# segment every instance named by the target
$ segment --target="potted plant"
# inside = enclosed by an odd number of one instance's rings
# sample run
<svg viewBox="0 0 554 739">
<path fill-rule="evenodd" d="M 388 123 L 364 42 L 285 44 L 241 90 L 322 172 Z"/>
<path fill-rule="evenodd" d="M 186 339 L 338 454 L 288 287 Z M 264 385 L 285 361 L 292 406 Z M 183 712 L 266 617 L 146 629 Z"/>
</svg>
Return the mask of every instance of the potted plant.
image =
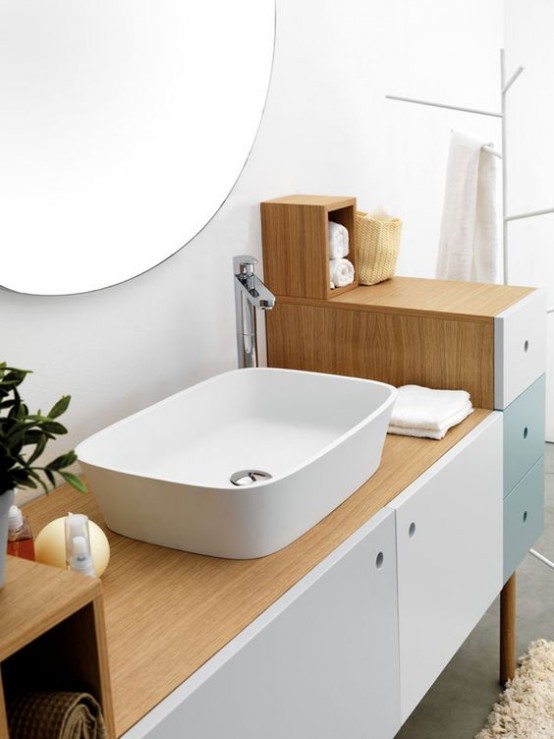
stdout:
<svg viewBox="0 0 554 739">
<path fill-rule="evenodd" d="M 36 413 L 32 414 L 21 398 L 18 388 L 30 371 L 8 367 L 4 361 L 0 365 L 0 588 L 4 583 L 4 578 L 8 524 L 8 512 L 13 500 L 16 487 L 38 488 L 40 485 L 46 493 L 56 484 L 56 475 L 60 475 L 65 481 L 81 492 L 86 492 L 86 487 L 80 478 L 67 470 L 78 458 L 73 450 L 57 457 L 45 465 L 37 464 L 49 441 L 68 432 L 58 419 L 68 408 L 71 396 L 62 396 L 45 416 L 40 410 Z"/>
</svg>

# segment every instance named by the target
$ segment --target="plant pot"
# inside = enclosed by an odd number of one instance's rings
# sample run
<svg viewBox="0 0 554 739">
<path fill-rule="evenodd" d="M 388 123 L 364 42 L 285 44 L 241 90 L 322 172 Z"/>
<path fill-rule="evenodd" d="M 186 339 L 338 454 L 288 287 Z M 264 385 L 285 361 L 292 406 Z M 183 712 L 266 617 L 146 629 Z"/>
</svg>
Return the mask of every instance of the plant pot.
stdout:
<svg viewBox="0 0 554 739">
<path fill-rule="evenodd" d="M 14 490 L 9 490 L 0 494 L 0 588 L 3 587 L 5 580 L 5 575 L 6 555 L 8 535 L 8 515 L 10 507 L 14 500 Z"/>
</svg>

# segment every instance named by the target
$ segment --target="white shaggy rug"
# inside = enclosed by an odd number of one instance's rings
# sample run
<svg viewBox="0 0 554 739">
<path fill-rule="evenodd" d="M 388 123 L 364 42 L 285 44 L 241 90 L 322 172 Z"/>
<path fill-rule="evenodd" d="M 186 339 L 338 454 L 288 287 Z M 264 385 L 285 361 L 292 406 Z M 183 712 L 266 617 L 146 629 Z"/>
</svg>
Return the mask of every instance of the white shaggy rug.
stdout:
<svg viewBox="0 0 554 739">
<path fill-rule="evenodd" d="M 541 639 L 531 643 L 527 652 L 520 660 L 514 679 L 510 681 L 489 715 L 486 726 L 476 735 L 475 739 L 554 739 L 554 642 Z"/>
</svg>

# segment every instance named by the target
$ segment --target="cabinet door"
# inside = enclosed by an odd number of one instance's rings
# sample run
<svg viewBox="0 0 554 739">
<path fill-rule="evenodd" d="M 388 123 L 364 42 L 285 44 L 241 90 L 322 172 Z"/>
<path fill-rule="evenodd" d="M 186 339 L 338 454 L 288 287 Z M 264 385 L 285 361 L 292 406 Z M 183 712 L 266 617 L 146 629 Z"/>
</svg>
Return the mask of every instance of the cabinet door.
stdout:
<svg viewBox="0 0 554 739">
<path fill-rule="evenodd" d="M 544 456 L 538 461 L 509 494 L 504 503 L 504 572 L 503 581 L 506 582 L 520 564 L 529 550 L 544 531 L 545 480 L 544 471 Z"/>
<path fill-rule="evenodd" d="M 505 497 L 509 495 L 513 489 L 523 478 L 531 468 L 544 455 L 545 433 L 545 375 L 542 375 L 504 410 L 504 491 Z"/>
<path fill-rule="evenodd" d="M 382 511 L 295 586 L 177 690 L 125 735 L 128 739 L 147 736 L 156 739 L 190 737 L 196 739 L 305 739 L 312 737 L 319 739 L 391 739 L 400 727 L 399 704 L 395 542 L 394 517 L 390 511 Z"/>
<path fill-rule="evenodd" d="M 401 700 L 401 717 L 404 722 L 473 628 L 502 587 L 502 531 L 503 509 L 502 442 L 502 413 L 493 413 L 400 495 L 390 506 L 396 510 L 399 606 Z"/>
</svg>

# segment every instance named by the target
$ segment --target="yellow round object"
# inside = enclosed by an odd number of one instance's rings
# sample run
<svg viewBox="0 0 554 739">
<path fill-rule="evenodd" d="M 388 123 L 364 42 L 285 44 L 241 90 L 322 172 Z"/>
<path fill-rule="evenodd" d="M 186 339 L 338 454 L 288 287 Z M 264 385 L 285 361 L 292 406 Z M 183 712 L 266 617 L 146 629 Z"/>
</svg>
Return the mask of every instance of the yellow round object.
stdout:
<svg viewBox="0 0 554 739">
<path fill-rule="evenodd" d="M 54 520 L 45 526 L 34 539 L 36 561 L 65 569 L 67 569 L 65 545 L 65 516 Z M 96 576 L 100 577 L 108 566 L 110 555 L 110 549 L 107 537 L 101 528 L 89 519 L 89 529 L 91 553 Z"/>
</svg>

